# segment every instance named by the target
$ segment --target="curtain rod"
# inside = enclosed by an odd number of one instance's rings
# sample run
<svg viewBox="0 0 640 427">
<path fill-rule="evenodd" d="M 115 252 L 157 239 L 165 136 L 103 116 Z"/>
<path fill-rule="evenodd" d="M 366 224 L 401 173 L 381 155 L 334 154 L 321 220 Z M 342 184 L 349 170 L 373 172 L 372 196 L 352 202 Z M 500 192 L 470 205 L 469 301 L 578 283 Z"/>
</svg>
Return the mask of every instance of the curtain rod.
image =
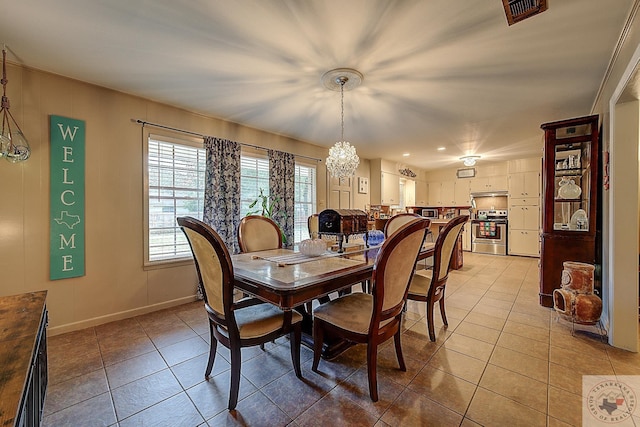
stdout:
<svg viewBox="0 0 640 427">
<path fill-rule="evenodd" d="M 149 122 L 143 120 L 137 119 L 131 119 L 134 123 L 140 124 L 144 127 L 146 125 L 178 132 L 204 138 L 208 135 L 203 134 L 187 130 L 177 128 L 155 123 Z M 262 150 L 270 150 L 267 148 L 247 143 L 239 142 L 240 145 Z M 317 158 L 303 155 L 294 154 L 294 156 L 311 160 L 318 162 L 322 162 L 322 159 Z"/>
</svg>

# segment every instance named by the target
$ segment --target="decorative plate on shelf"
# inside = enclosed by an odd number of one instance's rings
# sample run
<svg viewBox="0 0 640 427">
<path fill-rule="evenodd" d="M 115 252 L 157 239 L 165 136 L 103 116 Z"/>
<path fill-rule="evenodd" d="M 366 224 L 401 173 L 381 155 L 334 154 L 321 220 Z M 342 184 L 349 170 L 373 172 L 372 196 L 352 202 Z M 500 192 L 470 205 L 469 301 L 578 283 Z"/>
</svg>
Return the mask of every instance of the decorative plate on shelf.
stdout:
<svg viewBox="0 0 640 427">
<path fill-rule="evenodd" d="M 558 190 L 558 197 L 562 199 L 577 199 L 581 196 L 582 190 L 579 186 L 574 183 L 576 182 L 572 178 L 568 183 L 562 184 Z"/>
<path fill-rule="evenodd" d="M 582 221 L 586 222 L 587 220 L 587 216 L 586 212 L 582 209 L 577 209 L 571 217 L 570 222 L 571 225 L 575 227 L 578 223 L 578 221 Z"/>
</svg>

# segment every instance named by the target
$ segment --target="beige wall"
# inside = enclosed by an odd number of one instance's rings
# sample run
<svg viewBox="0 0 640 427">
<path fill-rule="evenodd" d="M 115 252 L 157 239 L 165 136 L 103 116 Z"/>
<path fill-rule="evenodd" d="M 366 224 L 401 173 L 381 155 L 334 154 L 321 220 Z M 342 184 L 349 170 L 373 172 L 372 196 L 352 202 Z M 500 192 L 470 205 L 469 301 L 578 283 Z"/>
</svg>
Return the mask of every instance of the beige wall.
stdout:
<svg viewBox="0 0 640 427">
<path fill-rule="evenodd" d="M 28 139 L 32 149 L 31 159 L 22 164 L 0 163 L 0 181 L 3 185 L 0 207 L 0 269 L 2 273 L 0 295 L 9 295 L 38 290 L 48 290 L 48 306 L 50 314 L 50 332 L 54 334 L 122 318 L 192 300 L 197 282 L 192 264 L 155 269 L 143 269 L 143 150 L 141 126 L 130 120 L 139 119 L 224 138 L 323 159 L 327 156 L 327 149 L 186 111 L 169 106 L 43 72 L 8 64 L 8 96 L 11 101 L 11 110 Z M 84 120 L 86 125 L 86 275 L 78 278 L 49 281 L 49 118 L 52 114 Z M 326 170 L 321 162 L 318 168 L 318 199 L 326 200 Z M 161 130 L 153 128 L 152 133 L 163 134 Z"/>
<path fill-rule="evenodd" d="M 638 212 L 629 211 L 629 207 L 638 205 L 637 194 L 624 198 L 624 205 L 616 210 L 616 205 L 619 201 L 615 194 L 620 190 L 621 197 L 630 181 L 636 182 L 638 173 L 638 138 L 611 138 L 617 125 L 614 112 L 610 106 L 610 102 L 617 103 L 618 99 L 613 99 L 628 82 L 630 70 L 640 66 L 640 29 L 637 13 L 640 2 L 635 1 L 629 24 L 622 29 L 623 43 L 617 47 L 613 57 L 614 61 L 606 76 L 602 88 L 594 104 L 592 112 L 599 115 L 603 130 L 602 134 L 603 150 L 611 153 L 610 170 L 610 190 L 603 191 L 602 207 L 603 211 L 603 262 L 602 269 L 604 313 L 603 317 L 609 328 L 609 342 L 615 346 L 638 352 L 638 332 L 637 309 L 638 275 L 635 261 L 626 265 L 616 265 L 617 257 L 629 254 L 635 255 L 638 251 L 638 240 L 637 233 L 629 232 L 629 224 L 636 225 Z M 635 297 L 629 298 L 632 293 Z"/>
</svg>

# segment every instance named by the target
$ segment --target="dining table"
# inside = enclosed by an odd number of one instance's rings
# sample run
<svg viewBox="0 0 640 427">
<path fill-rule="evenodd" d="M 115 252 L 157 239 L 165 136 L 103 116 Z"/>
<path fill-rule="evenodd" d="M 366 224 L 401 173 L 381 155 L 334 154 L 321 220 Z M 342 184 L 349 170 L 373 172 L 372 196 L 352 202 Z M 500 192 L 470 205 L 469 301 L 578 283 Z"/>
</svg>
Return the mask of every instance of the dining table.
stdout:
<svg viewBox="0 0 640 427">
<path fill-rule="evenodd" d="M 352 286 L 364 282 L 368 282 L 371 278 L 377 256 L 381 246 L 379 245 L 348 252 L 340 253 L 328 251 L 318 256 L 307 256 L 294 249 L 276 249 L 236 254 L 231 256 L 233 266 L 235 287 L 240 291 L 254 296 L 264 301 L 275 305 L 284 310 L 298 310 L 303 316 L 303 344 L 312 345 L 311 331 L 312 325 L 312 316 L 309 307 L 314 300 L 326 300 L 330 294 L 337 292 L 349 292 Z M 345 343 L 332 343 L 330 339 L 323 352 L 323 358 L 331 359 L 345 350 Z M 425 242 L 418 256 L 419 261 L 433 256 L 435 243 Z"/>
</svg>

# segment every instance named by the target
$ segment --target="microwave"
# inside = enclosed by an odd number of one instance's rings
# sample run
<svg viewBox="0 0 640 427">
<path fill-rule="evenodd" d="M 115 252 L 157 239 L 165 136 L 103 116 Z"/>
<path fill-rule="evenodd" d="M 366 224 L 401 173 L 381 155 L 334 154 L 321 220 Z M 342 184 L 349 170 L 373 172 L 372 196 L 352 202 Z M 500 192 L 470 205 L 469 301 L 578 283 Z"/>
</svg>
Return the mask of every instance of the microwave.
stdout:
<svg viewBox="0 0 640 427">
<path fill-rule="evenodd" d="M 439 214 L 439 210 L 436 208 L 425 208 L 427 209 L 422 209 L 421 215 L 426 218 L 433 219 L 437 219 Z"/>
</svg>

